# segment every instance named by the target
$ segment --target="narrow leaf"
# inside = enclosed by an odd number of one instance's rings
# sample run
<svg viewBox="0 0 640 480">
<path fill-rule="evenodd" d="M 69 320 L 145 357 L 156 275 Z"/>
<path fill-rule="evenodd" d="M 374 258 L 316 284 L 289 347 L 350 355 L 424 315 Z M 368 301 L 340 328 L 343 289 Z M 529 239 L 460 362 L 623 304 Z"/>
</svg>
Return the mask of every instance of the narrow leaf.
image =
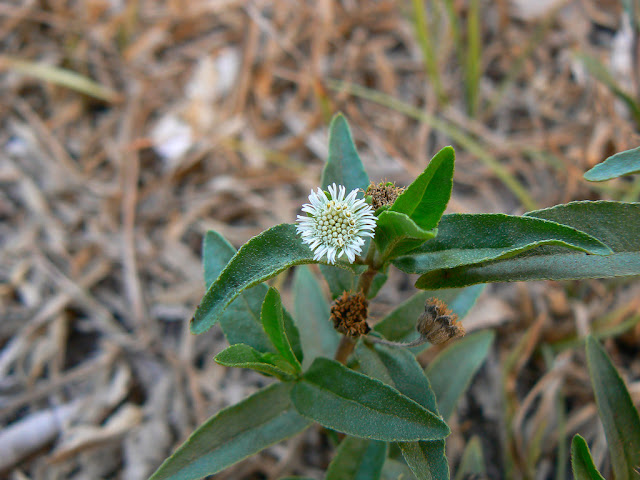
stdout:
<svg viewBox="0 0 640 480">
<path fill-rule="evenodd" d="M 473 377 L 484 361 L 495 336 L 493 331 L 480 331 L 455 342 L 440 353 L 427 367 L 426 373 L 438 401 L 438 408 L 442 416 L 446 420 L 451 416 L 460 397 L 468 387 Z"/>
<path fill-rule="evenodd" d="M 150 480 L 187 480 L 198 479 L 215 473 L 269 446 L 292 436 L 306 429 L 312 423 L 299 415 L 292 407 L 289 394 L 292 384 L 277 383 L 261 390 L 237 404 L 222 410 L 208 420 L 195 431 L 183 445 L 159 467 Z"/>
<path fill-rule="evenodd" d="M 297 370 L 300 371 L 301 367 L 294 353 L 289 339 L 287 336 L 280 294 L 275 288 L 270 287 L 266 295 L 262 307 L 261 314 L 261 318 L 264 329 L 272 343 L 285 360 Z"/>
<path fill-rule="evenodd" d="M 331 297 L 334 299 L 342 295 L 343 291 L 355 291 L 356 283 L 358 275 L 353 272 L 331 265 L 320 264 L 319 268 L 326 281 L 329 286 Z"/>
<path fill-rule="evenodd" d="M 462 480 L 466 478 L 476 478 L 477 475 L 480 479 L 486 477 L 486 469 L 480 439 L 478 436 L 473 436 L 468 442 L 464 450 L 455 478 L 455 480 Z"/>
<path fill-rule="evenodd" d="M 381 478 L 383 480 L 415 480 L 414 476 L 407 465 L 404 462 L 390 458 L 387 459 L 383 467 Z"/>
<path fill-rule="evenodd" d="M 419 335 L 416 330 L 417 319 L 424 311 L 424 306 L 427 299 L 434 297 L 446 303 L 459 318 L 463 318 L 474 304 L 480 294 L 484 289 L 485 285 L 476 285 L 463 289 L 447 289 L 428 291 L 420 291 L 401 304 L 381 321 L 372 328 L 381 334 L 388 340 L 402 342 L 408 342 L 416 339 Z"/>
<path fill-rule="evenodd" d="M 605 480 L 598 471 L 593 460 L 588 446 L 584 438 L 577 434 L 573 438 L 571 446 L 571 461 L 574 480 Z"/>
<path fill-rule="evenodd" d="M 330 320 L 330 308 L 322 293 L 322 288 L 309 268 L 304 265 L 295 269 L 293 284 L 295 321 L 300 335 L 300 339 L 304 353 L 303 369 L 308 368 L 315 358 L 322 356 L 332 358 L 335 354 L 340 339 Z"/>
<path fill-rule="evenodd" d="M 607 255 L 613 252 L 600 241 L 587 234 L 565 225 L 542 219 L 501 214 L 452 214 L 443 217 L 436 238 L 393 262 L 398 268 L 408 273 L 424 274 L 434 270 L 453 268 L 458 266 L 475 264 L 501 258 L 508 258 L 541 245 L 557 245 L 595 254 Z"/>
<path fill-rule="evenodd" d="M 349 369 L 338 362 L 324 358 L 317 358 L 309 369 L 295 385 L 292 392 L 292 400 L 295 407 L 301 414 L 316 421 L 325 427 L 359 437 L 385 441 L 415 441 L 425 439 L 435 440 L 445 438 L 450 432 L 448 427 L 441 419 L 395 389 L 379 381 Z"/>
<path fill-rule="evenodd" d="M 33 62 L 3 55 L 0 58 L 0 69 L 9 69 L 20 74 L 30 76 L 40 80 L 59 85 L 84 94 L 107 102 L 118 103 L 123 100 L 123 95 L 104 85 L 100 84 L 89 78 L 74 71 L 38 62 Z"/>
<path fill-rule="evenodd" d="M 596 182 L 608 180 L 630 174 L 640 173 L 640 147 L 617 153 L 609 157 L 603 162 L 596 165 L 584 174 L 584 178 L 589 181 Z"/>
<path fill-rule="evenodd" d="M 459 287 L 480 283 L 509 281 L 554 280 L 566 280 L 590 278 L 601 278 L 640 275 L 640 238 L 637 234 L 640 229 L 640 204 L 603 201 L 584 201 L 571 203 L 529 213 L 525 215 L 553 221 L 569 226 L 586 233 L 606 244 L 614 253 L 606 256 L 596 255 L 585 255 L 584 253 L 551 246 L 543 246 L 512 257 L 483 262 L 478 264 L 434 271 L 422 276 L 415 285 L 419 288 L 446 288 Z"/>
<path fill-rule="evenodd" d="M 333 117 L 329 129 L 329 156 L 322 175 L 321 185 L 325 189 L 333 183 L 345 186 L 347 193 L 355 189 L 366 189 L 369 183 L 369 179 L 358 154 L 347 122 L 344 116 L 339 113 Z"/>
<path fill-rule="evenodd" d="M 296 232 L 296 226 L 291 224 L 282 224 L 273 227 L 253 238 L 240 248 L 208 290 L 205 295 L 191 322 L 191 332 L 198 334 L 204 332 L 216 323 L 227 306 L 243 291 L 272 277 L 291 266 L 308 263 L 315 263 L 311 249 L 301 241 Z"/>
<path fill-rule="evenodd" d="M 600 418 L 603 425 L 609 448 L 615 480 L 631 480 L 640 476 L 635 470 L 640 464 L 640 419 L 625 384 L 605 351 L 596 339 L 590 336 L 586 340 L 586 348 L 588 367 Z"/>
<path fill-rule="evenodd" d="M 218 277 L 226 265 L 236 252 L 235 248 L 220 234 L 215 231 L 211 230 L 206 232 L 203 239 L 202 252 L 202 257 L 205 285 L 207 290 Z"/>
<path fill-rule="evenodd" d="M 325 479 L 328 480 L 379 480 L 387 453 L 387 444 L 383 442 L 353 437 L 346 437 L 341 443 L 335 456 L 328 468 Z"/>
<path fill-rule="evenodd" d="M 377 344 L 373 345 L 368 345 L 361 341 L 356 347 L 356 357 L 363 372 L 368 375 L 394 387 L 429 411 L 439 416 L 436 403 L 436 398 L 425 374 L 412 353 L 405 349 Z M 433 441 L 403 442 L 398 443 L 407 463 L 418 480 L 444 480 L 449 478 L 449 472 L 447 460 L 445 454 L 445 440 L 431 440 Z"/>
<path fill-rule="evenodd" d="M 235 344 L 225 349 L 216 356 L 215 360 L 218 364 L 229 367 L 248 368 L 270 376 L 274 376 L 283 381 L 289 381 L 294 379 L 295 370 L 291 366 L 283 357 L 270 353 L 261 353 L 248 345 L 242 344 Z"/>
<path fill-rule="evenodd" d="M 382 212 L 379 216 L 374 240 L 381 254 L 382 258 L 388 260 L 413 250 L 434 237 L 437 233 L 437 229 L 425 230 L 421 228 L 410 218 L 406 214 L 389 210 Z"/>
<path fill-rule="evenodd" d="M 414 221 L 417 226 L 424 230 L 431 230 L 437 227 L 441 217 L 445 210 L 451 194 L 452 188 L 455 157 L 455 153 L 452 147 L 448 146 L 439 151 L 431 160 L 424 172 L 416 178 L 396 200 L 392 206 L 391 211 L 405 214 Z"/>
<path fill-rule="evenodd" d="M 261 307 L 268 289 L 266 285 L 260 284 L 243 292 L 229 305 L 220 318 L 220 324 L 224 334 L 230 344 L 247 344 L 261 352 L 275 351 L 262 326 L 260 319 Z M 214 231 L 207 231 L 204 237 L 202 253 L 205 283 L 205 288 L 208 290 L 237 251 L 222 235 Z"/>
</svg>

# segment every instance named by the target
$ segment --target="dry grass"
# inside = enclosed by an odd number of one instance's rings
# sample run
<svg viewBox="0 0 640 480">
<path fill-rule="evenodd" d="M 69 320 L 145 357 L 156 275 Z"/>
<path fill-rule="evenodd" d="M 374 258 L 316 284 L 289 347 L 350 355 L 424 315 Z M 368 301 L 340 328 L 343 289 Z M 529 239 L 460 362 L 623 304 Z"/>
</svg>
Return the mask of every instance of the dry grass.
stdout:
<svg viewBox="0 0 640 480">
<path fill-rule="evenodd" d="M 517 2 L 483 2 L 478 115 L 466 115 L 464 76 L 444 14 L 435 31 L 437 64 L 448 103 L 440 103 L 425 71 L 422 52 L 414 34 L 410 1 L 179 0 L 0 1 L 1 70 L 0 191 L 0 423 L 0 474 L 13 479 L 86 478 L 144 479 L 205 417 L 264 385 L 263 377 L 218 366 L 211 359 L 225 344 L 217 328 L 196 338 L 188 333 L 187 321 L 203 293 L 199 243 L 205 231 L 215 228 L 237 246 L 274 223 L 292 222 L 309 189 L 317 183 L 326 153 L 326 124 L 332 113 L 342 109 L 349 119 L 371 179 L 410 183 L 439 148 L 453 142 L 459 153 L 451 211 L 516 213 L 577 199 L 614 198 L 637 199 L 638 187 L 624 179 L 596 187 L 582 180 L 582 172 L 612 153 L 637 146 L 639 139 L 629 114 L 608 88 L 589 76 L 573 54 L 584 51 L 609 64 L 615 32 L 621 29 L 621 8 L 616 1 L 564 0 L 531 19 L 513 13 Z M 637 323 L 640 291 L 632 282 L 588 282 L 499 286 L 488 289 L 464 325 L 470 330 L 492 326 L 499 328 L 498 344 L 453 422 L 449 451 L 454 465 L 471 433 L 481 434 L 491 478 L 556 478 L 557 452 L 578 429 L 590 441 L 597 461 L 606 457 L 606 446 L 595 412 L 581 349 L 565 342 L 590 330 L 620 336 L 607 346 L 629 381 L 634 398 L 640 400 Z M 320 479 L 332 452 L 320 432 L 313 430 L 216 476 L 221 479 L 274 479 L 293 472 Z M 406 277 L 395 273 L 373 311 L 384 312 L 408 294 Z M 454 2 L 461 19 L 467 14 L 467 2 Z M 615 76 L 633 89 L 634 77 Z"/>
</svg>

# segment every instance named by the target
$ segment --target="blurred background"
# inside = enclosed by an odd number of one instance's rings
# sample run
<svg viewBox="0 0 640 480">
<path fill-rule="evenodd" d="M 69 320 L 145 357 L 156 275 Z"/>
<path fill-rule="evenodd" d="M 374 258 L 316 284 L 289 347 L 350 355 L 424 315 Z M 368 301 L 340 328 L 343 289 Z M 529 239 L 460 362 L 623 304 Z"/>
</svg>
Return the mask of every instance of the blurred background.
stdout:
<svg viewBox="0 0 640 480">
<path fill-rule="evenodd" d="M 212 359 L 226 344 L 219 327 L 195 338 L 188 330 L 188 320 L 204 292 L 200 255 L 202 234 L 214 228 L 237 247 L 274 223 L 291 223 L 311 188 L 317 186 L 327 153 L 327 122 L 336 111 L 345 112 L 371 180 L 409 184 L 443 145 L 456 147 L 457 165 L 449 212 L 500 212 L 512 214 L 582 199 L 639 200 L 640 182 L 629 177 L 600 184 L 586 183 L 581 174 L 611 154 L 640 145 L 639 30 L 633 0 L 379 0 L 83 0 L 3 0 L 0 5 L 0 477 L 12 479 L 145 479 L 207 417 L 270 382 L 249 371 L 226 369 Z M 470 438 L 479 436 L 488 479 L 569 479 L 569 438 L 578 431 L 588 440 L 597 463 L 608 474 L 608 456 L 579 339 L 589 331 L 597 333 L 625 378 L 637 405 L 640 400 L 639 326 L 640 288 L 636 281 L 617 280 L 489 285 L 463 323 L 468 332 L 492 327 L 498 333 L 492 351 L 454 415 L 448 453 L 453 473 Z M 217 479 L 272 479 L 295 474 L 321 479 L 334 449 L 320 429 L 311 429 L 213 477 Z M 415 292 L 413 278 L 395 271 L 370 310 L 375 320 Z M 290 304 L 289 276 L 279 278 L 285 304 Z M 437 350 L 433 347 L 419 359 L 425 365 Z"/>
</svg>

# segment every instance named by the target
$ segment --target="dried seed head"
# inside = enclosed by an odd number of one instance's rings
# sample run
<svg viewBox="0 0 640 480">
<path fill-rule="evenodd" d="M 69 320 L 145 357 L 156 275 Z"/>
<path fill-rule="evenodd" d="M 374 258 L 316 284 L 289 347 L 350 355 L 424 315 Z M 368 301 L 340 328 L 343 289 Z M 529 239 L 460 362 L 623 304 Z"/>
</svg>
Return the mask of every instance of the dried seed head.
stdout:
<svg viewBox="0 0 640 480">
<path fill-rule="evenodd" d="M 337 331 L 345 335 L 352 337 L 358 337 L 366 334 L 371 330 L 366 321 L 368 312 L 368 302 L 363 293 L 351 294 L 344 292 L 343 295 L 335 300 L 331 308 L 331 318 Z"/>
<path fill-rule="evenodd" d="M 424 313 L 419 318 L 417 328 L 418 332 L 432 344 L 441 344 L 453 338 L 461 337 L 465 335 L 465 329 L 457 320 L 457 315 L 453 314 L 447 307 L 445 303 L 435 298 L 431 298 L 426 301 Z"/>
<path fill-rule="evenodd" d="M 378 184 L 371 183 L 368 187 L 365 193 L 365 197 L 371 196 L 371 206 L 374 211 L 383 206 L 388 205 L 392 205 L 400 194 L 404 191 L 404 188 L 398 187 L 392 182 L 382 182 Z"/>
</svg>

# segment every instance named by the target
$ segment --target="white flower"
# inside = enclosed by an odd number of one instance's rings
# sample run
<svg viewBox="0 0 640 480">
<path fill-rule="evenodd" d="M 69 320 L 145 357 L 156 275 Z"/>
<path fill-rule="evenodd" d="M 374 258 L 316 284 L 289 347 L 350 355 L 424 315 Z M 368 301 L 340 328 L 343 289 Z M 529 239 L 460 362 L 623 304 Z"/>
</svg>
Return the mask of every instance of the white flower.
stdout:
<svg viewBox="0 0 640 480">
<path fill-rule="evenodd" d="M 307 213 L 307 216 L 297 215 L 297 232 L 301 235 L 303 242 L 309 245 L 314 254 L 314 260 L 318 260 L 326 254 L 328 263 L 333 265 L 337 259 L 346 254 L 349 263 L 353 263 L 356 256 L 360 254 L 364 242 L 363 236 L 373 237 L 377 219 L 373 214 L 373 210 L 363 199 L 355 199 L 359 189 L 352 190 L 345 198 L 346 190 L 344 186 L 334 184 L 328 187 L 331 199 L 319 187 L 315 193 L 312 189 L 309 198 L 310 203 L 303 205 L 302 211 Z"/>
</svg>

